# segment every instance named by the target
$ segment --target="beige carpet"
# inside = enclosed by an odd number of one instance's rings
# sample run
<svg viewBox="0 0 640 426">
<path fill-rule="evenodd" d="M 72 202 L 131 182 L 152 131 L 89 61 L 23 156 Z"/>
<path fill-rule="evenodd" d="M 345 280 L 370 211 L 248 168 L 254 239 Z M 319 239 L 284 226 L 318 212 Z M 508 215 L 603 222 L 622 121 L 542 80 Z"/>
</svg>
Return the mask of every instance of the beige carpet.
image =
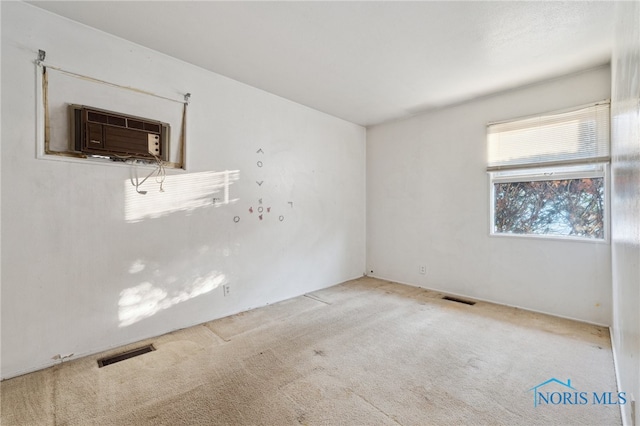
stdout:
<svg viewBox="0 0 640 426">
<path fill-rule="evenodd" d="M 1 383 L 1 425 L 12 425 L 346 425 L 575 424 L 620 425 L 619 406 L 587 404 L 581 405 L 541 404 L 534 408 L 533 387 L 553 377 L 565 383 L 568 378 L 576 391 L 616 392 L 608 329 L 480 302 L 473 307 L 439 299 L 442 294 L 370 278 L 363 278 L 274 305 L 186 329 L 143 342 L 153 342 L 156 351 L 99 369 L 96 360 L 106 354 L 87 357 Z M 564 387 L 552 382 L 546 390 L 562 392 Z"/>
</svg>

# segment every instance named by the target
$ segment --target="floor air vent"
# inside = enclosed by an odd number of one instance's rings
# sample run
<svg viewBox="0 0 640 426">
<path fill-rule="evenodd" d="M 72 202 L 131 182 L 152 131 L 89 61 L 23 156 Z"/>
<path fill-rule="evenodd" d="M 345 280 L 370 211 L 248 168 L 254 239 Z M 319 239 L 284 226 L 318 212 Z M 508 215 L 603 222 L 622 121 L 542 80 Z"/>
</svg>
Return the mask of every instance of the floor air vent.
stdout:
<svg viewBox="0 0 640 426">
<path fill-rule="evenodd" d="M 469 305 L 475 305 L 476 302 L 467 300 L 461 299 L 454 297 L 448 296 L 444 296 L 442 299 L 455 302 L 464 304 Z"/>
<path fill-rule="evenodd" d="M 156 350 L 152 345 L 148 345 L 143 347 L 131 350 L 114 356 L 103 358 L 98 361 L 99 368 L 135 357 Z"/>
</svg>

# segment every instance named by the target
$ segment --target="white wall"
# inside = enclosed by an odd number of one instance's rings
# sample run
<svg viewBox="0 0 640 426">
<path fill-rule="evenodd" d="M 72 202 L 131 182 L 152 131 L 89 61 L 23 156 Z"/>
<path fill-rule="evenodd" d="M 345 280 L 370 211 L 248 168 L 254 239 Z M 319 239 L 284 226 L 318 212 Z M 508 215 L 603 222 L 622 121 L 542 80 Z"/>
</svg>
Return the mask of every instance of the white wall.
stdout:
<svg viewBox="0 0 640 426">
<path fill-rule="evenodd" d="M 486 169 L 486 123 L 576 106 L 610 97 L 610 69 L 605 66 L 596 69 L 420 115 L 404 120 L 375 126 L 367 130 L 367 272 L 371 275 L 424 287 L 600 324 L 611 324 L 611 285 L 610 244 L 601 243 L 489 236 L 489 187 Z M 426 275 L 419 274 L 419 265 L 426 265 Z"/>
<path fill-rule="evenodd" d="M 613 195 L 612 204 L 613 211 L 612 236 L 613 308 L 613 341 L 620 389 L 637 402 L 640 397 L 640 79 L 640 4 L 636 2 L 620 2 L 616 14 L 617 20 L 612 67 L 612 191 Z M 632 413 L 631 404 L 621 406 L 625 425 L 640 424 L 640 411 L 635 407 L 635 423 L 632 423 Z"/>
<path fill-rule="evenodd" d="M 2 359 L 2 379 L 53 364 L 55 355 L 84 355 L 323 288 L 362 275 L 365 265 L 365 129 L 48 13 L 23 3 L 2 2 Z M 130 167 L 36 159 L 36 59 L 38 48 L 47 51 L 47 62 L 90 76 L 178 98 L 187 91 L 193 95 L 189 113 L 187 163 L 188 173 L 173 171 L 162 195 L 155 184 L 149 184 L 147 197 L 136 194 L 129 183 Z M 189 209 L 184 203 L 202 187 L 196 178 L 224 170 L 239 170 L 239 179 L 230 186 L 233 203 L 216 207 L 211 202 Z M 249 209 L 258 207 L 258 198 L 273 209 L 261 222 Z M 156 208 L 155 218 L 140 219 L 135 210 Z M 232 293 L 224 298 L 220 284 L 230 284 Z"/>
</svg>

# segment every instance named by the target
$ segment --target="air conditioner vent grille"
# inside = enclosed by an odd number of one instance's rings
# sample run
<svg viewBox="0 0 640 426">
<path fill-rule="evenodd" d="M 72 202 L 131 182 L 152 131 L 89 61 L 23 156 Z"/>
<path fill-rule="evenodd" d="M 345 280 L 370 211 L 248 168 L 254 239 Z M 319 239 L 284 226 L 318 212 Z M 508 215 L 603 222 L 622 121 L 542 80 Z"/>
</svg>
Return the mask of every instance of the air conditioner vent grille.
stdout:
<svg viewBox="0 0 640 426">
<path fill-rule="evenodd" d="M 97 361 L 100 368 L 135 357 L 154 351 L 155 349 L 153 345 L 149 345 L 143 347 L 134 349 L 114 356 L 103 358 Z"/>
<path fill-rule="evenodd" d="M 475 305 L 476 303 L 477 302 L 473 301 L 462 299 L 455 297 L 449 296 L 445 296 L 441 298 L 444 300 L 445 300 L 459 303 L 469 305 Z"/>
<path fill-rule="evenodd" d="M 72 143 L 75 151 L 94 156 L 105 156 L 119 159 L 130 158 L 168 161 L 170 126 L 159 121 L 78 105 L 71 105 L 72 130 L 73 134 Z"/>
</svg>

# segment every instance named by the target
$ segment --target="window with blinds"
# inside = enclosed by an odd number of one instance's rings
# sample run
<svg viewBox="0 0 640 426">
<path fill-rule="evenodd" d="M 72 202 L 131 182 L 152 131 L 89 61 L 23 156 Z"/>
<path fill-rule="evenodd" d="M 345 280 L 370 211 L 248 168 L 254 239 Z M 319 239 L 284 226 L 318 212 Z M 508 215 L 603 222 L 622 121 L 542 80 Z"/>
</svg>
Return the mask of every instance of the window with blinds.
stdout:
<svg viewBox="0 0 640 426">
<path fill-rule="evenodd" d="M 600 162 L 609 160 L 609 102 L 593 105 L 575 110 L 543 115 L 501 123 L 488 124 L 488 170 L 494 170 L 527 166 L 536 166 L 585 162 Z"/>
<path fill-rule="evenodd" d="M 606 240 L 607 221 L 607 200 L 606 195 L 609 155 L 609 102 L 603 102 L 571 110 L 547 114 L 505 122 L 488 124 L 487 128 L 488 166 L 491 188 L 491 235 L 517 235 Z"/>
</svg>

